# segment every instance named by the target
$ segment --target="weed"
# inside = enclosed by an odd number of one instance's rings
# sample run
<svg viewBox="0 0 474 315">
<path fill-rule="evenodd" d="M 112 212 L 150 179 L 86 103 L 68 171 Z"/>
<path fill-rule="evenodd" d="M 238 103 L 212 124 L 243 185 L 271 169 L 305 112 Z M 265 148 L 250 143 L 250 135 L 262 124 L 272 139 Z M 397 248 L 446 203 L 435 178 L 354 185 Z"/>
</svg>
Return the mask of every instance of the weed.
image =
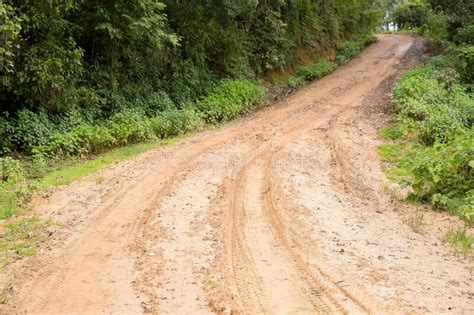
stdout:
<svg viewBox="0 0 474 315">
<path fill-rule="evenodd" d="M 197 107 L 203 114 L 207 123 L 218 123 L 231 120 L 244 113 L 260 102 L 264 94 L 263 88 L 249 81 L 243 80 L 225 80 L 197 103 Z"/>
<path fill-rule="evenodd" d="M 96 184 L 100 185 L 100 184 L 104 183 L 105 179 L 104 176 L 100 175 L 99 175 L 95 177 L 95 180 Z"/>
<path fill-rule="evenodd" d="M 309 65 L 301 67 L 297 72 L 297 77 L 305 80 L 309 82 L 320 78 L 332 72 L 337 66 L 336 64 L 328 61 L 324 59 L 321 59 Z"/>
<path fill-rule="evenodd" d="M 401 128 L 391 127 L 387 127 L 379 130 L 379 133 L 383 138 L 393 140 L 399 139 L 403 137 L 405 133 L 403 129 L 402 131 Z"/>
<path fill-rule="evenodd" d="M 455 251 L 459 253 L 468 258 L 474 259 L 474 235 L 469 234 L 466 228 L 452 227 L 447 232 L 443 237 L 443 241 L 450 243 Z"/>
<path fill-rule="evenodd" d="M 44 189 L 50 186 L 63 185 L 68 184 L 83 177 L 98 171 L 104 167 L 123 160 L 137 155 L 162 145 L 169 144 L 177 141 L 183 137 L 176 137 L 163 140 L 159 140 L 147 143 L 142 143 L 114 149 L 106 153 L 95 156 L 86 161 L 74 159 L 62 165 L 58 168 L 49 172 L 37 182 L 37 189 Z"/>
<path fill-rule="evenodd" d="M 426 233 L 425 232 L 425 228 L 426 224 L 424 220 L 424 216 L 423 213 L 419 212 L 418 212 L 408 219 L 408 223 L 409 225 L 415 233 L 422 234 Z"/>
<path fill-rule="evenodd" d="M 403 148 L 404 148 L 404 145 L 400 143 L 396 143 L 394 144 L 383 144 L 378 147 L 378 151 L 381 157 L 385 160 L 389 162 L 396 162 L 399 157 Z"/>
<path fill-rule="evenodd" d="M 35 254 L 39 244 L 46 239 L 47 233 L 46 228 L 52 224 L 51 219 L 43 220 L 36 216 L 22 218 L 4 225 L 2 233 L 0 236 L 0 268 L 4 268 L 10 263 L 12 258 L 30 256 Z"/>
</svg>

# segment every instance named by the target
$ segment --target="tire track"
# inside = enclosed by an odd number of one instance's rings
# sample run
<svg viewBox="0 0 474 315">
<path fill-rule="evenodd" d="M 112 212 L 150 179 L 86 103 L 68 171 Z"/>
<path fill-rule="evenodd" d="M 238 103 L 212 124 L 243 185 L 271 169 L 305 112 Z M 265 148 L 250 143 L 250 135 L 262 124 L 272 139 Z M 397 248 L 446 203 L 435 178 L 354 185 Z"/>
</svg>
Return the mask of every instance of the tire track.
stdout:
<svg viewBox="0 0 474 315">
<path fill-rule="evenodd" d="M 314 265 L 309 265 L 295 249 L 296 247 L 301 252 L 317 252 L 317 249 L 306 246 L 298 239 L 301 237 L 295 227 L 296 222 L 294 221 L 293 227 L 289 228 L 283 224 L 283 220 L 280 213 L 289 213 L 288 209 L 293 207 L 285 197 L 284 193 L 278 186 L 279 181 L 273 174 L 273 169 L 275 154 L 271 154 L 266 163 L 264 183 L 267 188 L 263 193 L 265 204 L 265 213 L 272 227 L 272 230 L 275 236 L 284 247 L 288 257 L 293 263 L 301 280 L 307 283 L 307 287 L 311 288 L 310 292 L 319 299 L 323 300 L 325 305 L 330 305 L 334 307 L 325 309 L 330 313 L 338 311 L 345 313 L 371 313 L 369 308 L 353 294 L 339 285 L 324 271 L 319 267 Z M 275 194 L 279 196 L 278 200 L 275 198 Z M 344 301 L 343 304 L 337 301 Z"/>
</svg>

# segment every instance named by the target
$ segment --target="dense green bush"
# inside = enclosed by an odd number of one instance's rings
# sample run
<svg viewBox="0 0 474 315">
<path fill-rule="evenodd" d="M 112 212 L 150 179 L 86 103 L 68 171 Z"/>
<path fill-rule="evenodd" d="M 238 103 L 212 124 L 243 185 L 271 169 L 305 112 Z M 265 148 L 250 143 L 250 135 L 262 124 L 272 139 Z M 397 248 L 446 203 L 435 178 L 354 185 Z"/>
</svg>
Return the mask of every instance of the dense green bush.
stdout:
<svg viewBox="0 0 474 315">
<path fill-rule="evenodd" d="M 474 222 L 474 203 L 472 203 L 472 195 L 474 191 L 474 129 L 469 129 L 464 131 L 448 143 L 443 143 L 437 142 L 432 146 L 426 146 L 416 147 L 408 152 L 404 162 L 405 166 L 410 170 L 413 175 L 413 180 L 411 184 L 416 195 L 423 200 L 427 200 L 441 207 L 444 207 L 461 215 L 472 222 Z"/>
<path fill-rule="evenodd" d="M 289 87 L 293 89 L 296 89 L 304 85 L 306 80 L 302 77 L 295 75 L 288 78 L 287 82 L 286 82 Z"/>
<path fill-rule="evenodd" d="M 110 147 L 114 144 L 115 140 L 112 136 L 109 130 L 101 126 L 95 126 L 84 124 L 85 125 L 80 125 L 68 132 L 62 133 L 57 132 L 52 135 L 48 144 L 46 145 L 38 146 L 34 148 L 34 152 L 36 153 L 52 155 L 64 155 L 68 156 L 73 155 L 80 155 L 90 153 L 96 153 Z"/>
<path fill-rule="evenodd" d="M 453 41 L 457 44 L 461 45 L 465 44 L 470 45 L 474 45 L 474 24 L 472 24 L 465 27 L 461 28 L 458 29 L 456 35 L 454 35 Z"/>
<path fill-rule="evenodd" d="M 210 93 L 197 102 L 197 107 L 203 114 L 206 122 L 213 123 L 228 121 L 249 110 L 260 101 L 264 93 L 263 89 L 259 86 L 251 82 L 243 80 L 225 80 L 213 89 L 212 89 Z"/>
<path fill-rule="evenodd" d="M 150 124 L 150 120 L 145 118 L 143 114 L 137 111 L 124 111 L 113 115 L 110 119 L 106 121 L 104 125 L 110 132 L 115 141 L 116 146 L 150 140 L 154 137 Z"/>
<path fill-rule="evenodd" d="M 24 177 L 24 172 L 20 161 L 12 158 L 10 157 L 2 157 L 4 158 L 0 158 L 0 188 L 2 183 L 7 182 L 14 182 Z"/>
<path fill-rule="evenodd" d="M 461 74 L 463 81 L 470 85 L 471 91 L 474 91 L 474 45 L 469 45 L 461 45 L 456 47 L 455 51 L 456 59 L 458 60 L 457 67 Z"/>
<path fill-rule="evenodd" d="M 470 127 L 474 120 L 474 101 L 471 96 L 467 93 L 465 88 L 458 83 L 458 76 L 452 68 L 446 67 L 443 68 L 443 62 L 439 60 L 434 61 L 421 68 L 412 70 L 407 73 L 404 78 L 394 89 L 394 101 L 398 112 L 401 117 L 412 120 L 418 128 L 417 131 L 420 135 L 420 139 L 426 144 L 431 144 L 438 140 L 442 142 L 446 142 L 452 139 L 461 131 L 465 128 Z"/>
<path fill-rule="evenodd" d="M 170 109 L 161 113 L 155 117 L 151 119 L 151 127 L 153 131 L 156 136 L 161 138 L 165 138 L 182 134 L 193 131 L 200 130 L 203 126 L 203 122 L 200 114 L 195 111 L 191 109 L 185 109 L 181 110 L 175 109 Z"/>
<path fill-rule="evenodd" d="M 29 152 L 32 147 L 46 144 L 49 138 L 55 131 L 55 125 L 50 120 L 46 112 L 42 111 L 35 113 L 27 109 L 18 111 L 16 119 L 12 121 L 9 137 L 10 142 L 16 147 Z"/>
<path fill-rule="evenodd" d="M 320 78 L 326 75 L 334 70 L 337 66 L 336 64 L 328 61 L 324 59 L 321 59 L 316 62 L 306 66 L 301 67 L 296 73 L 297 77 L 302 78 L 307 81 L 312 81 Z"/>
<path fill-rule="evenodd" d="M 179 110 L 177 109 L 168 109 L 151 118 L 140 111 L 127 111 L 116 113 L 109 119 L 97 124 L 83 123 L 74 127 L 69 131 L 53 133 L 48 139 L 47 144 L 35 146 L 32 151 L 35 153 L 37 158 L 42 158 L 43 155 L 56 156 L 64 156 L 83 155 L 93 153 L 99 153 L 110 148 L 128 144 L 141 142 L 178 135 L 184 133 L 200 129 L 203 123 L 199 114 L 192 110 L 188 109 Z"/>
<path fill-rule="evenodd" d="M 413 189 L 413 194 L 417 199 L 430 202 L 437 206 L 448 210 L 461 216 L 470 222 L 474 222 L 474 100 L 471 93 L 462 84 L 462 78 L 455 69 L 456 63 L 451 57 L 436 57 L 422 67 L 408 71 L 394 89 L 393 96 L 397 112 L 398 128 L 401 132 L 397 133 L 398 137 L 409 136 L 397 145 L 408 148 L 400 151 L 390 160 L 401 170 L 404 179 Z"/>
<path fill-rule="evenodd" d="M 401 1 L 395 8 L 392 18 L 397 25 L 399 29 L 411 29 L 423 26 L 426 22 L 428 15 L 429 9 L 425 2 L 421 1 L 413 0 L 406 1 Z"/>
</svg>

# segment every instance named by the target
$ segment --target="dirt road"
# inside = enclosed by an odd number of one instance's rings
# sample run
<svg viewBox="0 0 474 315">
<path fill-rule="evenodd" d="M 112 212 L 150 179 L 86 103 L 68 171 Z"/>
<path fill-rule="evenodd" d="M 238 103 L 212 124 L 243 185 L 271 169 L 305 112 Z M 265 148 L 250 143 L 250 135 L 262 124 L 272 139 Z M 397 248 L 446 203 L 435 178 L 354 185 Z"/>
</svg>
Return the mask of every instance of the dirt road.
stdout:
<svg viewBox="0 0 474 315">
<path fill-rule="evenodd" d="M 337 313 L 474 312 L 472 277 L 466 262 L 452 254 L 448 246 L 440 242 L 441 235 L 457 219 L 426 209 L 396 201 L 397 187 L 385 179 L 376 150 L 378 143 L 377 128 L 384 125 L 388 119 L 390 87 L 402 71 L 418 62 L 421 45 L 413 37 L 398 35 L 380 35 L 379 40 L 347 65 L 275 105 L 213 131 L 206 132 L 115 165 L 96 176 L 57 189 L 48 197 L 35 197 L 33 211 L 63 223 L 56 226 L 46 248 L 36 257 L 26 261 L 17 269 L 4 312 L 79 313 L 130 313 L 151 312 L 177 314 L 228 312 L 285 314 L 302 313 Z M 416 234 L 406 222 L 417 211 L 422 211 L 430 226 L 424 235 Z"/>
</svg>

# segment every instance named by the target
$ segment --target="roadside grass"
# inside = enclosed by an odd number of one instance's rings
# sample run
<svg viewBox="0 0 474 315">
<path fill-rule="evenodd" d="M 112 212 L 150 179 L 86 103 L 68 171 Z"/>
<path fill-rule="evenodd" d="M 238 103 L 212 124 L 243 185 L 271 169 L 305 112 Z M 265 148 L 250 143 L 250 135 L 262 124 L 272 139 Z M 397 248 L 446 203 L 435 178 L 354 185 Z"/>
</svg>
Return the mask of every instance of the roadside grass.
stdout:
<svg viewBox="0 0 474 315">
<path fill-rule="evenodd" d="M 111 151 L 95 156 L 87 160 L 79 160 L 77 159 L 69 161 L 55 169 L 52 170 L 39 180 L 36 187 L 40 190 L 52 186 L 65 185 L 82 178 L 90 174 L 98 171 L 109 165 L 119 162 L 138 155 L 152 149 L 165 145 L 173 143 L 192 134 L 186 134 L 188 135 L 168 139 L 145 143 L 136 144 L 111 150 Z"/>
<path fill-rule="evenodd" d="M 457 252 L 461 254 L 465 257 L 474 260 L 474 235 L 470 234 L 465 227 L 451 227 L 443 237 L 443 241 L 449 243 L 453 248 Z"/>
<path fill-rule="evenodd" d="M 422 235 L 426 233 L 425 227 L 426 229 L 427 224 L 425 221 L 424 215 L 422 212 L 418 212 L 411 216 L 408 220 L 408 224 L 412 229 L 415 233 L 420 234 Z"/>
<path fill-rule="evenodd" d="M 2 270 L 10 264 L 13 259 L 35 255 L 39 244 L 44 241 L 48 235 L 46 228 L 52 224 L 52 219 L 42 219 L 36 216 L 32 216 L 30 217 L 25 217 L 7 224 L 5 224 L 1 227 L 0 242 L 0 270 Z"/>
<path fill-rule="evenodd" d="M 401 129 L 402 128 L 390 127 L 386 127 L 379 130 L 379 133 L 382 138 L 387 139 L 393 140 L 400 139 L 406 134 L 406 131 Z"/>
<path fill-rule="evenodd" d="M 386 175 L 389 179 L 395 182 L 403 183 L 409 180 L 412 174 L 408 168 L 404 165 L 402 157 L 409 148 L 411 144 L 399 139 L 399 133 L 396 134 L 397 138 L 393 138 L 394 133 L 392 131 L 386 132 L 390 134 L 387 138 L 387 134 L 384 134 L 383 130 L 390 130 L 386 128 L 380 131 L 381 136 L 388 139 L 392 139 L 391 143 L 386 143 L 378 146 L 377 150 L 379 155 L 383 160 L 385 162 L 382 168 Z M 389 129 L 394 130 L 396 129 Z"/>
</svg>

